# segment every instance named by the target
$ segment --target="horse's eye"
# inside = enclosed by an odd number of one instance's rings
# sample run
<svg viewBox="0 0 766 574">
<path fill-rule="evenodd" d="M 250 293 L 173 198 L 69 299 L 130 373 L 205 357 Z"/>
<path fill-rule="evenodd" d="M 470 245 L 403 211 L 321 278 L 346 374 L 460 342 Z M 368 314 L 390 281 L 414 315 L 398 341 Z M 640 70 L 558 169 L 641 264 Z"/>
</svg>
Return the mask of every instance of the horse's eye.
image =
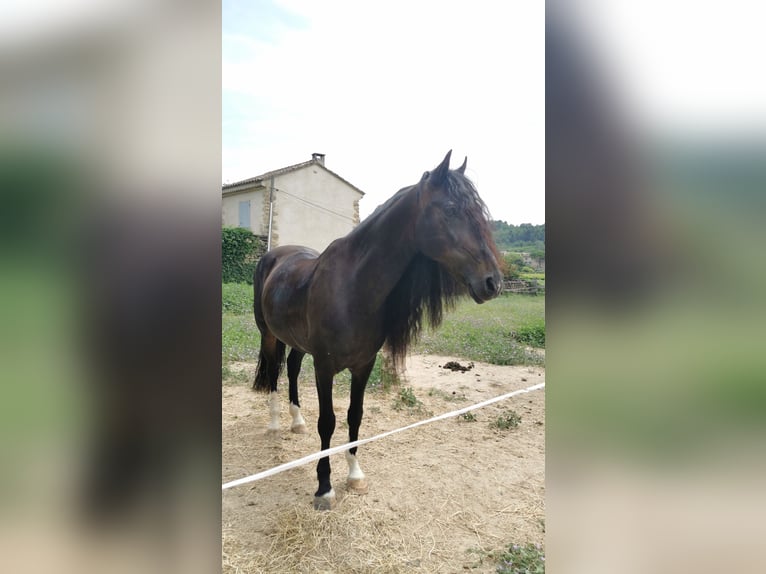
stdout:
<svg viewBox="0 0 766 574">
<path fill-rule="evenodd" d="M 451 202 L 446 204 L 444 210 L 447 216 L 452 217 L 456 217 L 459 213 L 459 211 L 458 206 Z"/>
</svg>

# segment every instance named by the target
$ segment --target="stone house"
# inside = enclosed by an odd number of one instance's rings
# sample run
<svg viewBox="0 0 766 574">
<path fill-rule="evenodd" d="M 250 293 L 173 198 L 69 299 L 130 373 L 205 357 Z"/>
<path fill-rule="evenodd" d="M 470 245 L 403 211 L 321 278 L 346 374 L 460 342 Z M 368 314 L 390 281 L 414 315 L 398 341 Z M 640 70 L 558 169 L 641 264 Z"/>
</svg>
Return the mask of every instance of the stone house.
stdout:
<svg viewBox="0 0 766 574">
<path fill-rule="evenodd" d="M 365 195 L 360 189 L 326 167 L 324 154 L 314 153 L 311 160 L 272 171 L 248 179 L 222 185 L 222 225 L 250 228 L 256 235 L 264 237 L 271 248 L 281 245 L 295 244 L 309 246 L 321 252 L 335 239 L 344 236 L 359 223 L 359 200 Z"/>
</svg>

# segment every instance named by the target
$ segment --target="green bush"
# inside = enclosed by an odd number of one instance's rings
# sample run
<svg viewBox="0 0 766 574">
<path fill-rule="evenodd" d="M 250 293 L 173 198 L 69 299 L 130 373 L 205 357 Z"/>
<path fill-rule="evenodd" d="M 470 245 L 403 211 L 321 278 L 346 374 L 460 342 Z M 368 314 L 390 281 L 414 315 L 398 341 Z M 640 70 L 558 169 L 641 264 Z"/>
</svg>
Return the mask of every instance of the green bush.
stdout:
<svg viewBox="0 0 766 574">
<path fill-rule="evenodd" d="M 520 415 L 512 410 L 506 410 L 499 416 L 489 424 L 490 428 L 494 428 L 500 430 L 505 430 L 518 427 L 518 426 L 522 420 Z"/>
<path fill-rule="evenodd" d="M 526 344 L 538 348 L 545 348 L 545 325 L 544 321 L 536 321 L 519 327 L 513 334 L 514 339 L 520 343 Z"/>
<path fill-rule="evenodd" d="M 539 544 L 532 544 L 530 543 L 523 546 L 514 544 L 509 546 L 507 550 L 498 556 L 499 563 L 496 570 L 500 574 L 544 574 L 545 570 L 545 560 L 544 551 Z"/>
<path fill-rule="evenodd" d="M 258 260 L 265 251 L 265 247 L 262 239 L 256 236 L 248 229 L 236 227 L 223 227 L 222 232 L 222 282 L 227 283 L 244 283 L 253 284 L 253 271 Z"/>
<path fill-rule="evenodd" d="M 514 279 L 519 277 L 520 270 L 523 266 L 523 259 L 519 253 L 514 252 L 510 252 L 503 255 L 501 264 L 504 280 Z"/>
<path fill-rule="evenodd" d="M 401 410 L 405 409 L 409 412 L 422 412 L 424 404 L 415 396 L 413 389 L 410 387 L 404 387 L 399 389 L 398 394 L 394 402 L 393 407 L 396 410 Z"/>
</svg>

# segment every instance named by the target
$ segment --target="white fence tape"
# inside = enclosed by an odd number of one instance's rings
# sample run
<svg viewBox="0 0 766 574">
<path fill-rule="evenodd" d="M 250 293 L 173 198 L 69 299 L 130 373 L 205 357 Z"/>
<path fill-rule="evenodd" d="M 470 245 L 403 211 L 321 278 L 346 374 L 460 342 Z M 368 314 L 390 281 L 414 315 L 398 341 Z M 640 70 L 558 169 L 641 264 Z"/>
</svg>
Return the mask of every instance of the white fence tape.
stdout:
<svg viewBox="0 0 766 574">
<path fill-rule="evenodd" d="M 540 383 L 530 387 L 510 392 L 500 396 L 466 407 L 411 424 L 407 426 L 385 432 L 375 436 L 355 441 L 342 445 L 323 450 L 307 456 L 277 466 L 253 475 L 228 482 L 221 485 L 223 490 L 260 480 L 285 471 L 331 455 L 346 451 L 353 447 L 361 445 L 401 432 L 423 425 L 463 414 L 467 412 L 487 406 L 514 396 L 538 390 L 544 387 L 546 383 Z"/>
</svg>

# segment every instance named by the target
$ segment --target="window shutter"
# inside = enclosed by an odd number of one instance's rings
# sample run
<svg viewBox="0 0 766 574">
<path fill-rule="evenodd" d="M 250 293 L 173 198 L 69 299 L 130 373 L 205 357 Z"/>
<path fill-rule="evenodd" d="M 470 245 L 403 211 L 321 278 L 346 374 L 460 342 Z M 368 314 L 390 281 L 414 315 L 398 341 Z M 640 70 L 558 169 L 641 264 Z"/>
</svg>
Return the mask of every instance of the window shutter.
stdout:
<svg viewBox="0 0 766 574">
<path fill-rule="evenodd" d="M 246 201 L 239 201 L 239 221 L 238 226 L 249 229 L 251 228 L 250 213 L 250 200 Z"/>
</svg>

